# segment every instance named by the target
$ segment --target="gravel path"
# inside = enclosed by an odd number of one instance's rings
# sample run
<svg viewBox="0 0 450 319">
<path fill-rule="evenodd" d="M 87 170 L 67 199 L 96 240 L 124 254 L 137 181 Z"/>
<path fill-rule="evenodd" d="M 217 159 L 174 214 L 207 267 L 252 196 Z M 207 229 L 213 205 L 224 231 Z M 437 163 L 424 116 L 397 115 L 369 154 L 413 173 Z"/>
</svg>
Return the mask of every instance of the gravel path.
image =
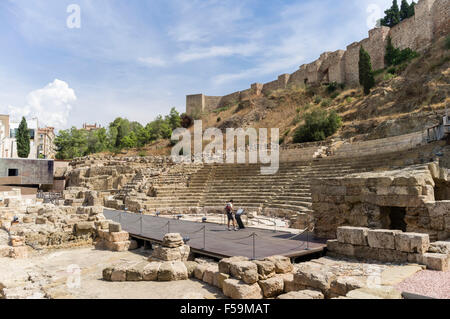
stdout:
<svg viewBox="0 0 450 319">
<path fill-rule="evenodd" d="M 400 291 L 407 292 L 440 299 L 450 299 L 450 272 L 444 272 L 425 270 L 415 274 L 396 286 Z"/>
</svg>

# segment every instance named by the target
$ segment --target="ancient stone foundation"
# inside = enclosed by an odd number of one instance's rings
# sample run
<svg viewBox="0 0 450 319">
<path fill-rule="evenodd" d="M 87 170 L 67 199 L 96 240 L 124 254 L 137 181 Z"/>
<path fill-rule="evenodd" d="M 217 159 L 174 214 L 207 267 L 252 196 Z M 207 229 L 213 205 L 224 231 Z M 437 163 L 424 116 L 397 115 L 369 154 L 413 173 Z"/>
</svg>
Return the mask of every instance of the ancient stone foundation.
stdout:
<svg viewBox="0 0 450 319">
<path fill-rule="evenodd" d="M 397 230 L 372 229 L 360 227 L 339 227 L 337 230 L 337 240 L 328 240 L 327 245 L 328 255 L 336 257 L 349 257 L 367 261 L 376 261 L 403 264 L 406 263 L 414 263 L 426 265 L 428 269 L 432 270 L 445 271 L 449 270 L 450 253 L 450 242 L 438 242 L 430 244 L 429 235 L 420 233 L 407 233 Z"/>
</svg>

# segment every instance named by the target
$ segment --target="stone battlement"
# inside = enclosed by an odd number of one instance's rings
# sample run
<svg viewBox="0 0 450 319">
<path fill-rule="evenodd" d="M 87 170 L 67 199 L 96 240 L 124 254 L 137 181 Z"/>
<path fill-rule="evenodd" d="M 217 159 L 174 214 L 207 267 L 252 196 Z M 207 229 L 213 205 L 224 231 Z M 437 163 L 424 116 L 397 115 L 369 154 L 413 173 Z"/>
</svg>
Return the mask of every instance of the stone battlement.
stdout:
<svg viewBox="0 0 450 319">
<path fill-rule="evenodd" d="M 369 31 L 369 37 L 359 42 L 353 43 L 347 46 L 346 50 L 340 50 L 333 52 L 324 52 L 319 59 L 309 64 L 304 64 L 294 73 L 280 75 L 277 80 L 264 84 L 256 83 L 251 85 L 250 89 L 240 91 L 221 97 L 203 95 L 205 94 L 188 95 L 186 99 L 186 112 L 190 115 L 211 111 L 215 109 L 232 105 L 248 99 L 252 95 L 266 94 L 278 89 L 285 89 L 291 86 L 303 86 L 307 84 L 317 84 L 334 82 L 355 85 L 359 83 L 358 67 L 360 46 L 363 46 L 371 56 L 373 68 L 377 70 L 385 67 L 385 49 L 389 35 L 394 46 L 401 49 L 410 48 L 417 51 L 421 51 L 435 39 L 448 33 L 450 26 L 450 6 L 447 0 L 420 0 L 416 6 L 414 16 L 401 22 L 392 28 L 386 27 L 375 28 Z"/>
</svg>

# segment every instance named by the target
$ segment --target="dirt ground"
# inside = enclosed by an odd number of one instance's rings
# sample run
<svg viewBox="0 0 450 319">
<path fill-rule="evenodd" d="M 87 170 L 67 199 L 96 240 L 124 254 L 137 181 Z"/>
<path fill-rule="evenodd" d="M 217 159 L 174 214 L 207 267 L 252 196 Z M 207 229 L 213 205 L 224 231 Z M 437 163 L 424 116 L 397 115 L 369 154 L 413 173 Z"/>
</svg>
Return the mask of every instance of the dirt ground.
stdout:
<svg viewBox="0 0 450 319">
<path fill-rule="evenodd" d="M 4 287 L 8 298 L 22 298 L 34 299 L 41 298 L 64 299 L 209 299 L 224 298 L 221 291 L 196 280 L 190 280 L 174 282 L 108 282 L 102 280 L 102 269 L 124 260 L 129 261 L 143 261 L 150 251 L 139 250 L 131 252 L 117 252 L 101 251 L 90 248 L 83 248 L 73 250 L 61 250 L 43 254 L 26 259 L 20 259 L 16 260 L 7 258 L 0 258 L 0 288 Z"/>
</svg>

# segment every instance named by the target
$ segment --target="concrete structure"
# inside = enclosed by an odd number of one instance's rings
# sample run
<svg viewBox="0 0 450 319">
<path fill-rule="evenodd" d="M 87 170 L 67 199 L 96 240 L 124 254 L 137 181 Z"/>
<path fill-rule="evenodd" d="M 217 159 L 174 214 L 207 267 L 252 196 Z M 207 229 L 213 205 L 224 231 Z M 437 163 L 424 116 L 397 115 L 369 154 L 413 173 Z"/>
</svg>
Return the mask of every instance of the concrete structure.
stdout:
<svg viewBox="0 0 450 319">
<path fill-rule="evenodd" d="M 56 154 L 54 142 L 56 135 L 55 137 L 54 128 L 52 127 L 45 127 L 47 128 L 42 128 L 38 129 L 38 135 L 37 139 L 38 147 L 37 146 L 38 152 L 38 157 L 42 157 L 48 159 L 54 159 Z"/>
<path fill-rule="evenodd" d="M 53 184 L 54 164 L 53 160 L 41 160 L 19 159 L 0 159 L 0 184 L 15 185 L 46 185 Z"/>
<path fill-rule="evenodd" d="M 291 74 L 280 75 L 277 80 L 264 84 L 256 83 L 251 85 L 250 89 L 233 93 L 222 97 L 208 96 L 201 94 L 187 96 L 186 105 L 186 112 L 190 115 L 196 115 L 226 106 L 233 105 L 247 99 L 251 95 L 267 94 L 278 89 L 285 89 L 291 86 L 304 86 L 308 84 L 317 84 L 334 82 L 355 85 L 359 84 L 358 66 L 360 46 L 363 46 L 371 56 L 373 68 L 377 70 L 385 67 L 384 55 L 388 36 L 392 37 L 392 42 L 394 46 L 401 49 L 410 48 L 417 51 L 423 50 L 435 39 L 448 33 L 450 29 L 450 5 L 448 0 L 420 0 L 415 8 L 415 15 L 392 28 L 386 27 L 375 28 L 369 31 L 369 37 L 361 41 L 351 44 L 344 50 L 323 53 L 317 61 L 300 66 L 299 70 Z"/>
</svg>

